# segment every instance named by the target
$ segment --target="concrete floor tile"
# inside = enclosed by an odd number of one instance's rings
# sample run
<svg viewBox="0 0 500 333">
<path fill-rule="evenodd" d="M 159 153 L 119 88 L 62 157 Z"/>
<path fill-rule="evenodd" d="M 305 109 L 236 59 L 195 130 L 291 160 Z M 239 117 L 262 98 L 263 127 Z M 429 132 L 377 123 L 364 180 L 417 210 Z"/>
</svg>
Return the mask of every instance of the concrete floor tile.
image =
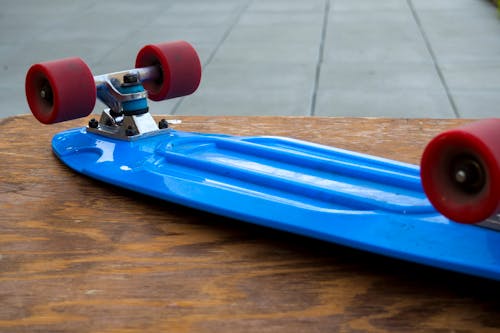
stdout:
<svg viewBox="0 0 500 333">
<path fill-rule="evenodd" d="M 289 69 L 292 65 L 285 63 L 278 64 L 263 62 L 249 64 L 243 63 L 220 64 L 216 62 L 209 65 L 205 71 L 199 89 L 195 94 L 184 99 L 176 114 L 245 115 L 309 115 L 315 71 L 315 66 L 309 65 L 293 65 L 293 71 Z"/>
<path fill-rule="evenodd" d="M 453 97 L 459 111 L 460 117 L 465 118 L 475 118 L 500 117 L 500 96 L 498 89 L 495 91 L 484 91 L 480 90 L 474 91 L 466 91 L 456 90 L 452 92 Z"/>
<path fill-rule="evenodd" d="M 436 57 L 440 63 L 474 63 L 491 62 L 500 58 L 500 43 L 498 43 L 498 36 L 488 35 L 477 35 L 471 34 L 467 37 L 461 36 L 452 37 L 448 39 L 440 37 L 433 37 L 433 46 Z"/>
<path fill-rule="evenodd" d="M 227 29 L 225 26 L 209 27 L 188 27 L 190 28 L 173 27 L 167 26 L 157 22 L 133 33 L 130 39 L 140 43 L 155 43 L 163 41 L 185 40 L 193 44 L 218 44 L 222 39 Z"/>
<path fill-rule="evenodd" d="M 195 11 L 173 10 L 167 10 L 155 18 L 150 19 L 151 23 L 160 24 L 166 26 L 178 28 L 208 27 L 214 27 L 221 26 L 228 27 L 233 23 L 235 16 L 239 13 L 236 11 Z"/>
<path fill-rule="evenodd" d="M 322 67 L 320 77 L 319 90 L 340 89 L 370 89 L 384 91 L 408 89 L 417 90 L 426 89 L 438 90 L 443 88 L 442 84 L 434 66 L 429 64 L 387 64 L 365 63 L 336 63 L 332 64 L 327 64 Z"/>
<path fill-rule="evenodd" d="M 500 21 L 495 10 L 488 11 L 483 15 L 465 10 L 457 10 L 449 11 L 442 10 L 438 11 L 419 11 L 418 14 L 427 34 L 431 37 L 437 37 L 450 38 L 455 36 L 462 37 L 467 37 L 471 34 L 485 34 L 496 35 L 495 32 L 500 26 Z"/>
<path fill-rule="evenodd" d="M 289 89 L 283 90 L 276 89 L 272 90 L 252 91 L 224 89 L 226 90 L 210 90 L 206 89 L 200 91 L 193 95 L 185 98 L 175 114 L 184 115 L 274 115 L 305 116 L 309 115 L 310 103 L 310 96 L 302 92 L 293 91 Z"/>
<path fill-rule="evenodd" d="M 2 78 L 0 81 L 0 119 L 4 117 L 20 114 L 29 114 L 30 112 L 25 95 L 25 75 L 28 69 L 27 66 L 2 65 L 0 68 L 0 74 Z"/>
<path fill-rule="evenodd" d="M 284 63 L 291 64 L 308 64 L 315 63 L 318 58 L 319 47 L 313 43 L 305 44 L 281 44 L 277 45 L 263 41 L 262 43 L 248 43 L 228 44 L 224 43 L 219 49 L 214 58 L 213 62 L 221 64 L 239 64 L 244 62 L 248 64 L 259 63 L 275 63 L 280 64 Z"/>
<path fill-rule="evenodd" d="M 60 28 L 61 26 L 70 27 L 71 18 L 75 18 L 81 8 L 78 6 L 62 6 L 58 8 L 53 5 L 44 6 L 34 4 L 30 7 L 28 2 L 22 2 L 14 3 L 10 0 L 2 4 L 0 14 L 0 43 L 16 43 L 18 44 L 29 43 L 33 40 L 37 40 L 41 37 L 47 36 L 52 38 L 57 37 L 57 33 L 65 30 Z M 61 29 L 56 31 L 56 35 L 48 32 L 55 28 Z M 54 12 L 61 13 L 54 16 Z"/>
<path fill-rule="evenodd" d="M 3 98 L 0 98 L 0 119 L 5 117 L 22 114 L 31 114 L 26 99 L 25 95 L 24 84 L 14 84 L 9 87 L 0 87 L 2 91 Z"/>
<path fill-rule="evenodd" d="M 97 0 L 86 1 L 86 10 L 91 13 L 98 15 L 102 14 L 107 16 L 111 19 L 121 19 L 125 24 L 131 18 L 135 18 L 135 20 L 141 21 L 145 18 L 144 15 L 161 12 L 167 9 L 172 5 L 171 1 L 150 0 L 139 2 L 135 0 L 106 1 Z"/>
<path fill-rule="evenodd" d="M 321 41 L 321 26 L 312 26 L 298 27 L 293 25 L 268 27 L 264 26 L 245 26 L 237 25 L 231 32 L 225 41 L 226 44 L 252 44 L 256 45 L 259 44 L 263 45 L 268 44 L 307 44 L 316 46 L 318 48 Z"/>
<path fill-rule="evenodd" d="M 404 10 L 409 10 L 408 5 L 406 1 L 396 0 L 380 0 L 376 1 L 370 0 L 358 0 L 354 1 L 350 0 L 336 0 L 332 2 L 331 7 L 333 11 L 367 11 L 371 12 L 376 11 Z"/>
<path fill-rule="evenodd" d="M 211 64 L 205 71 L 200 89 L 207 89 L 223 91 L 227 89 L 237 89 L 245 91 L 256 91 L 266 90 L 271 91 L 275 89 L 281 90 L 304 91 L 310 91 L 315 74 L 315 67 L 310 65 L 290 65 L 285 63 L 281 64 L 257 63 L 251 66 L 244 64 Z"/>
<path fill-rule="evenodd" d="M 184 99 L 176 114 L 201 115 L 199 114 L 222 115 L 308 115 L 309 111 L 312 92 L 312 86 L 315 70 L 314 66 L 300 65 L 294 66 L 294 70 L 290 70 L 290 66 L 286 64 L 278 65 L 266 63 L 257 63 L 252 66 L 247 66 L 243 64 L 228 64 L 224 65 L 210 64 L 204 74 L 199 89 L 195 94 Z"/>
<path fill-rule="evenodd" d="M 442 72 L 458 110 L 460 117 L 472 118 L 493 117 L 500 117 L 500 61 L 495 63 L 469 63 L 449 64 L 442 66 Z"/>
<path fill-rule="evenodd" d="M 317 26 L 321 27 L 324 15 L 322 11 L 290 12 L 258 12 L 246 11 L 242 16 L 238 23 L 239 26 L 275 27 L 280 26 L 291 28 L 293 31 L 305 27 Z"/>
<path fill-rule="evenodd" d="M 491 2 L 483 0 L 438 0 L 440 1 L 432 0 L 411 0 L 411 2 L 415 8 L 419 11 L 428 10 L 447 11 L 454 10 L 461 10 L 465 9 L 471 13 L 477 12 L 475 13 L 485 14 L 484 10 L 490 10 L 493 8 L 493 4 Z"/>
<path fill-rule="evenodd" d="M 253 0 L 250 4 L 248 11 L 267 12 L 276 12 L 280 13 L 287 12 L 309 12 L 307 11 L 320 12 L 324 10 L 326 0 L 307 0 L 309 1 L 297 0 L 292 1 L 290 0 L 276 0 L 272 1 L 266 0 Z"/>
<path fill-rule="evenodd" d="M 500 44 L 498 44 L 498 37 L 491 36 L 470 36 L 470 38 L 453 37 L 449 39 L 443 39 L 440 37 L 434 38 L 433 46 L 436 57 L 440 63 L 474 63 L 489 62 L 497 60 L 500 56 Z"/>
<path fill-rule="evenodd" d="M 229 0 L 221 1 L 223 0 L 214 1 L 199 0 L 195 1 L 182 1 L 174 2 L 169 5 L 169 11 L 178 13 L 182 12 L 193 13 L 208 13 L 213 12 L 217 13 L 228 12 L 234 12 L 239 11 L 242 5 L 246 5 L 248 2 L 248 0 Z"/>
<path fill-rule="evenodd" d="M 86 38 L 74 42 L 62 43 L 58 40 L 50 42 L 43 42 L 35 41 L 20 47 L 19 54 L 14 55 L 7 59 L 7 63 L 10 65 L 23 65 L 27 67 L 34 63 L 76 56 L 81 57 L 86 63 L 90 65 L 100 61 L 110 50 L 112 46 L 107 42 L 104 41 L 98 42 L 90 38 Z"/>
<path fill-rule="evenodd" d="M 0 92 L 4 91 L 5 89 L 9 89 L 15 87 L 20 88 L 24 94 L 25 73 L 26 74 L 30 65 L 3 65 L 0 69 L 0 74 L 3 80 L 0 80 Z M 9 98 L 11 96 L 5 95 Z"/>
<path fill-rule="evenodd" d="M 213 59 L 214 63 L 223 63 L 227 64 L 238 63 L 254 64 L 259 63 L 288 63 L 311 64 L 315 65 L 318 59 L 319 45 L 321 41 L 321 13 L 311 12 L 278 12 L 246 12 L 234 27 Z"/>
<path fill-rule="evenodd" d="M 0 42 L 0 68 L 6 69 L 7 68 L 11 65 L 10 63 L 10 59 L 20 52 L 21 44 L 15 43 L 4 42 Z"/>
<path fill-rule="evenodd" d="M 444 77 L 448 85 L 452 91 L 456 89 L 461 90 L 487 90 L 496 91 L 500 96 L 500 57 L 498 62 L 488 63 L 471 63 L 445 64 L 440 66 Z"/>
<path fill-rule="evenodd" d="M 348 11 L 340 13 L 335 11 L 331 13 L 325 42 L 324 63 L 339 62 L 349 62 L 404 63 L 431 63 L 432 59 L 421 34 L 411 12 L 407 11 L 392 11 L 378 12 L 362 11 L 356 12 Z"/>
<path fill-rule="evenodd" d="M 85 1 L 73 1 L 73 2 L 61 0 L 48 1 L 26 0 L 21 2 L 14 0 L 2 0 L 0 16 L 0 26 L 12 24 L 19 26 L 20 21 L 25 25 L 40 27 L 46 27 L 58 25 L 65 22 L 70 18 L 73 17 L 93 4 L 93 1 L 83 2 Z"/>
<path fill-rule="evenodd" d="M 323 90 L 318 92 L 315 116 L 342 116 L 367 117 L 424 118 L 453 118 L 454 114 L 452 109 L 444 92 L 403 90 L 385 91 L 366 89 L 354 89 L 350 90 Z"/>
<path fill-rule="evenodd" d="M 487 62 L 498 61 L 500 58 L 500 44 L 498 39 L 500 28 L 500 23 L 495 10 L 485 15 L 473 15 L 467 10 L 458 10 L 454 11 L 423 11 L 419 12 L 420 19 L 434 51 L 439 63 L 478 62 Z"/>
</svg>

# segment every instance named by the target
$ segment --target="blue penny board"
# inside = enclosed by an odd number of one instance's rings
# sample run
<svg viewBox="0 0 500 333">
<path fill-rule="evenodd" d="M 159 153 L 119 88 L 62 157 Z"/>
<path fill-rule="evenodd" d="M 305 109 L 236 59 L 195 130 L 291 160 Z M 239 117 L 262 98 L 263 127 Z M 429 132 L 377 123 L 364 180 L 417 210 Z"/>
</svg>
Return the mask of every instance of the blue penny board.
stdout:
<svg viewBox="0 0 500 333">
<path fill-rule="evenodd" d="M 288 138 L 274 137 L 244 137 L 184 132 L 168 129 L 156 135 L 132 141 L 122 141 L 87 132 L 84 127 L 55 134 L 52 144 L 55 154 L 72 169 L 96 179 L 171 202 L 256 224 L 405 260 L 492 279 L 500 280 L 500 232 L 479 226 L 458 224 L 450 221 L 434 210 L 422 190 L 417 166 Z"/>
</svg>

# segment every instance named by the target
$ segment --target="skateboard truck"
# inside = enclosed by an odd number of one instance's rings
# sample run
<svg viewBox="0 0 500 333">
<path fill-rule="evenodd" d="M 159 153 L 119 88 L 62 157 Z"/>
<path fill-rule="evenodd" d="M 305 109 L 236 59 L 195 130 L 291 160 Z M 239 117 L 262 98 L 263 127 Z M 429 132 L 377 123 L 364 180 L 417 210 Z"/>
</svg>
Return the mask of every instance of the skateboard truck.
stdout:
<svg viewBox="0 0 500 333">
<path fill-rule="evenodd" d="M 97 97 L 109 107 L 104 109 L 98 121 L 93 118 L 89 122 L 87 130 L 90 132 L 117 139 L 130 140 L 135 140 L 146 135 L 153 135 L 168 128 L 168 122 L 163 121 L 157 124 L 149 112 L 149 108 L 147 102 L 147 92 L 143 87 L 142 82 L 148 80 L 157 80 L 160 75 L 160 69 L 156 66 L 148 66 L 150 67 L 141 68 L 96 76 L 94 77 L 97 93 Z"/>
<path fill-rule="evenodd" d="M 108 107 L 102 113 L 99 120 L 93 119 L 88 123 L 87 131 L 112 138 L 130 141 L 163 132 L 168 128 L 168 122 L 164 119 L 157 124 L 149 112 L 147 100 L 159 101 L 192 94 L 197 88 L 201 79 L 201 65 L 198 55 L 192 46 L 184 40 L 143 46 L 137 55 L 134 69 L 94 76 L 85 62 L 79 58 L 68 58 L 33 65 L 27 73 L 26 82 L 26 96 L 33 114 L 42 123 L 49 124 L 88 116 L 93 111 L 97 97 Z"/>
</svg>

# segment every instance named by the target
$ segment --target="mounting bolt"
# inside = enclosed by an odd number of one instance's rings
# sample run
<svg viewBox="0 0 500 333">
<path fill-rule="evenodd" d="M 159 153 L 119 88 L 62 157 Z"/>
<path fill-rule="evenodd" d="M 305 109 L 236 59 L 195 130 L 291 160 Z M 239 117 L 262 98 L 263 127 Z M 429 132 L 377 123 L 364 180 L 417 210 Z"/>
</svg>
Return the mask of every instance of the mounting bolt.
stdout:
<svg viewBox="0 0 500 333">
<path fill-rule="evenodd" d="M 169 127 L 168 121 L 165 119 L 161 119 L 158 125 L 159 129 L 165 129 Z"/>
<path fill-rule="evenodd" d="M 99 123 L 95 118 L 93 118 L 89 121 L 88 125 L 90 128 L 94 128 L 94 129 L 98 127 Z"/>
<path fill-rule="evenodd" d="M 132 136 L 136 135 L 136 131 L 131 127 L 133 126 L 128 126 L 126 130 L 125 129 L 125 134 L 128 136 Z"/>
</svg>

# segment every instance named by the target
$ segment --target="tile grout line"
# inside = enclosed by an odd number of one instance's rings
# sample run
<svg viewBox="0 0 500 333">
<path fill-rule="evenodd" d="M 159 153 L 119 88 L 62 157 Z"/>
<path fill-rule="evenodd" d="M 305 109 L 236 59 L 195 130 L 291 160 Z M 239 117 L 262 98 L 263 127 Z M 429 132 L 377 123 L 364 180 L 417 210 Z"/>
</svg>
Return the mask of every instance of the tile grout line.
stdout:
<svg viewBox="0 0 500 333">
<path fill-rule="evenodd" d="M 234 20 L 226 30 L 214 49 L 211 53 L 206 61 L 202 66 L 203 69 L 209 65 L 222 45 L 226 40 L 234 28 L 240 20 L 244 13 L 248 8 L 253 1 L 254 0 L 250 0 L 242 7 L 236 16 Z"/>
<path fill-rule="evenodd" d="M 408 5 L 413 16 L 415 20 L 419 30 L 424 40 L 427 49 L 431 56 L 432 62 L 447 96 L 449 102 L 452 108 L 455 118 L 461 118 L 457 107 L 443 73 L 440 67 L 435 53 L 433 49 L 429 39 L 424 29 L 420 19 L 414 6 L 412 0 L 407 0 Z"/>
<path fill-rule="evenodd" d="M 203 77 L 203 72 L 205 68 L 209 65 L 222 45 L 226 40 L 230 34 L 250 5 L 254 0 L 249 0 L 240 10 L 237 14 L 236 17 L 226 30 L 221 38 L 207 59 L 202 65 L 202 75 Z M 181 97 L 175 105 L 169 115 L 175 115 L 178 109 L 182 103 L 185 97 Z"/>
<path fill-rule="evenodd" d="M 310 116 L 315 116 L 316 111 L 317 97 L 317 93 L 319 85 L 320 76 L 322 63 L 323 63 L 324 51 L 326 35 L 328 23 L 329 14 L 330 10 L 330 0 L 325 0 L 324 12 L 323 23 L 321 33 L 321 39 L 319 47 L 319 53 L 317 62 L 316 66 L 315 75 L 313 86 L 312 99 L 311 97 L 310 113 L 309 111 Z"/>
</svg>

